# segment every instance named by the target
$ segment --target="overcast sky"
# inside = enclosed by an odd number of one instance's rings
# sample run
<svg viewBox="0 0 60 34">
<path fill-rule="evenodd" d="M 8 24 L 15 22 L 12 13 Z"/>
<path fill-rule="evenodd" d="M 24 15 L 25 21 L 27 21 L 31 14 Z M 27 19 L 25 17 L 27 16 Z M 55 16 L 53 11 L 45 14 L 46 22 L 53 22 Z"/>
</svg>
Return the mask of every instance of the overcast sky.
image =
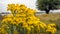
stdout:
<svg viewBox="0 0 60 34">
<path fill-rule="evenodd" d="M 13 3 L 18 4 L 24 4 L 28 7 L 32 9 L 36 9 L 36 0 L 0 0 L 0 12 L 6 12 L 7 10 L 6 11 L 7 7 L 7 4 Z"/>
<path fill-rule="evenodd" d="M 36 9 L 36 0 L 0 0 L 0 14 L 2 12 L 6 12 L 7 10 L 6 11 L 7 7 L 7 4 L 15 3 L 16 4 L 24 4 L 28 7 L 32 9 Z M 60 11 L 60 10 L 58 10 L 59 13 Z M 57 11 L 56 11 L 56 12 L 57 12 Z"/>
</svg>

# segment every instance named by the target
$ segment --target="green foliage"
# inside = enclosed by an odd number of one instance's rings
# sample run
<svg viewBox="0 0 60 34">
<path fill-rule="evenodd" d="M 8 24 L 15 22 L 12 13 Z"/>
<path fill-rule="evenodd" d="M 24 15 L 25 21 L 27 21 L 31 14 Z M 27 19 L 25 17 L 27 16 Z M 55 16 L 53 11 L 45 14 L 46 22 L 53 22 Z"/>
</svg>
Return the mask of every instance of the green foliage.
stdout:
<svg viewBox="0 0 60 34">
<path fill-rule="evenodd" d="M 47 8 L 51 10 L 52 9 L 59 9 L 60 7 L 60 0 L 37 0 L 37 8 L 42 10 L 47 9 Z"/>
<path fill-rule="evenodd" d="M 46 11 L 49 10 L 47 11 L 53 10 L 60 9 L 60 0 L 37 0 L 36 7 L 37 5 L 38 10 L 42 10 Z"/>
</svg>

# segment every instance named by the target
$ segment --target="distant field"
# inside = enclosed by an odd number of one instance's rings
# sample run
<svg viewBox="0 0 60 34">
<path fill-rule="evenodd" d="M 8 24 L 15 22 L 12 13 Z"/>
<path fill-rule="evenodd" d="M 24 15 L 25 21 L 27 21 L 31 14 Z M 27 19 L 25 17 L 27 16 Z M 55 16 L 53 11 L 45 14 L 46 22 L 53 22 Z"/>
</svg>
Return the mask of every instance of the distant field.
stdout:
<svg viewBox="0 0 60 34">
<path fill-rule="evenodd" d="M 51 22 L 52 23 L 52 22 L 60 22 L 60 14 L 59 13 L 41 14 L 41 15 L 38 15 L 38 17 L 40 17 L 40 19 L 41 21 L 49 23 L 48 22 Z M 47 22 L 47 21 L 49 21 Z"/>
</svg>

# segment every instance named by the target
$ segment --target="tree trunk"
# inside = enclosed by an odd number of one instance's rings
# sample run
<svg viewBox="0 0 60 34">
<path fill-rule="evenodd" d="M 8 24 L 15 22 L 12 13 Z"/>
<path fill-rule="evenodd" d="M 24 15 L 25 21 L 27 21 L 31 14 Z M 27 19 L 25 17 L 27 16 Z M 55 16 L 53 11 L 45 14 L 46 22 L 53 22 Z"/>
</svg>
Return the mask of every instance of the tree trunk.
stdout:
<svg viewBox="0 0 60 34">
<path fill-rule="evenodd" d="M 45 10 L 46 14 L 49 14 L 49 11 L 51 10 Z"/>
</svg>

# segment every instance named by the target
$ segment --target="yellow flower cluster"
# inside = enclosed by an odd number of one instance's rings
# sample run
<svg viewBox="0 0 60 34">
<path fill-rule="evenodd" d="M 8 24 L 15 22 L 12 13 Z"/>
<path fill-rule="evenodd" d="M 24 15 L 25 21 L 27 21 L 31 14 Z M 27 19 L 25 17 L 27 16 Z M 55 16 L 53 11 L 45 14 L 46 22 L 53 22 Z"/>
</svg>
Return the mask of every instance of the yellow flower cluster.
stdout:
<svg viewBox="0 0 60 34">
<path fill-rule="evenodd" d="M 0 27 L 0 34 L 8 34 L 5 27 L 9 28 L 4 24 Z"/>
<path fill-rule="evenodd" d="M 8 11 L 9 9 L 12 13 L 13 14 L 9 14 L 3 18 L 5 19 L 2 20 L 2 22 L 6 22 L 7 24 L 7 22 L 11 24 L 17 24 L 22 23 L 20 22 L 26 23 L 26 21 L 26 20 L 30 20 L 27 22 L 28 24 L 32 24 L 32 22 L 35 23 L 37 19 L 34 15 L 35 11 L 35 10 L 28 8 L 24 5 L 20 4 L 22 5 L 16 4 L 17 5 L 13 4 L 8 4 Z M 32 18 L 33 18 L 33 19 L 32 20 Z M 33 22 L 33 21 L 34 21 L 35 22 Z"/>
<path fill-rule="evenodd" d="M 23 4 L 18 5 L 20 4 L 8 4 L 8 9 L 6 10 L 9 10 L 13 13 L 22 13 L 21 15 L 24 15 L 26 13 L 31 14 L 32 14 L 36 11 L 35 10 L 28 8 Z M 21 12 L 25 12 L 23 13 Z"/>
<path fill-rule="evenodd" d="M 46 32 L 51 32 L 53 34 L 57 31 L 55 27 L 57 25 L 53 24 L 48 24 Z"/>
<path fill-rule="evenodd" d="M 19 33 L 19 31 L 22 28 L 22 30 L 24 30 L 24 31 L 27 29 L 28 30 L 28 33 L 25 34 L 29 34 L 32 33 L 32 34 L 40 34 L 40 28 L 46 29 L 46 32 L 48 32 L 48 31 L 52 33 L 55 33 L 56 29 L 53 27 L 52 26 L 56 26 L 55 24 L 48 24 L 47 26 L 46 24 L 40 21 L 40 19 L 35 16 L 35 12 L 37 11 L 26 7 L 24 4 L 21 4 L 19 5 L 19 4 L 8 4 L 8 7 L 7 7 L 8 9 L 7 10 L 10 10 L 12 14 L 8 14 L 7 16 L 4 16 L 4 19 L 2 20 L 2 23 L 8 24 L 8 25 L 11 25 L 12 24 L 13 26 L 16 26 L 17 25 L 17 27 L 14 28 L 14 31 L 17 33 L 20 34 L 21 32 Z M 17 31 L 15 31 L 16 29 L 19 29 L 18 32 Z M 18 28 L 18 26 L 20 27 Z M 36 33 L 33 32 L 36 32 Z M 15 29 L 15 28 L 17 28 Z M 52 31 L 54 31 L 52 32 Z M 20 29 L 19 29 L 20 28 Z M 24 28 L 24 29 L 23 28 Z M 32 32 L 31 32 L 32 31 Z"/>
</svg>

